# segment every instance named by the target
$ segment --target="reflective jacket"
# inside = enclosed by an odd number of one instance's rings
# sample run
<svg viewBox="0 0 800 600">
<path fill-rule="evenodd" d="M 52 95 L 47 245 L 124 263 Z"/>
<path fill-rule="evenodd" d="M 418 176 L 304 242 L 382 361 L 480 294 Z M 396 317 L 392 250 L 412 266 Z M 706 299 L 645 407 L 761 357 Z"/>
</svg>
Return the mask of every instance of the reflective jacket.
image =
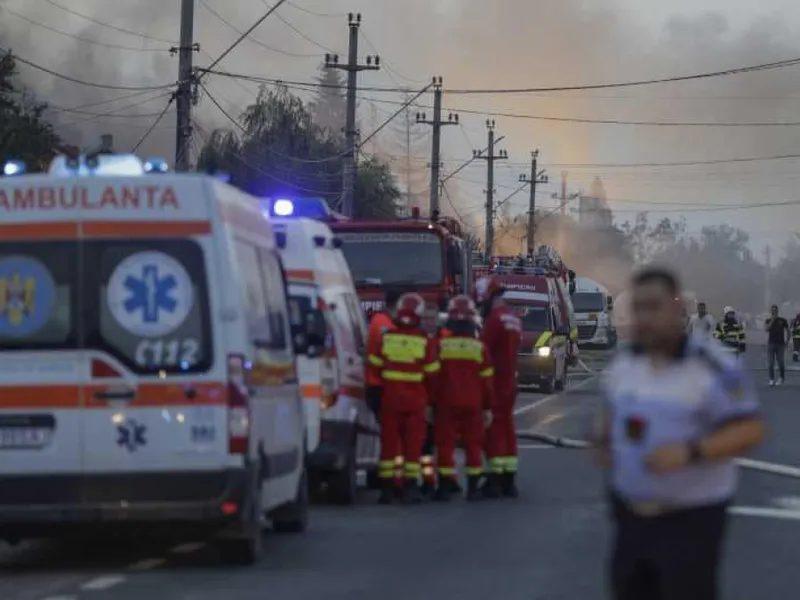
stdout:
<svg viewBox="0 0 800 600">
<path fill-rule="evenodd" d="M 378 354 L 383 334 L 395 328 L 395 326 L 390 316 L 387 312 L 383 311 L 374 314 L 369 324 L 367 344 L 367 355 Z M 366 386 L 380 386 L 382 382 L 379 371 L 370 367 L 368 362 L 366 372 Z"/>
<path fill-rule="evenodd" d="M 435 397 L 436 406 L 464 408 L 472 408 L 478 410 L 488 410 L 493 404 L 494 393 L 493 378 L 495 372 L 489 360 L 488 350 L 483 342 L 471 336 L 451 335 L 440 339 L 439 357 L 441 369 L 437 384 L 438 391 Z"/>
<path fill-rule="evenodd" d="M 504 306 L 494 309 L 485 320 L 483 328 L 483 340 L 488 351 L 490 363 L 494 366 L 495 371 L 494 382 L 494 391 L 495 399 L 499 401 L 502 399 L 516 396 L 517 390 L 516 370 L 518 353 L 520 349 L 522 337 L 522 323 L 510 307 Z"/>
<path fill-rule="evenodd" d="M 718 339 L 726 346 L 732 348 L 737 348 L 740 352 L 745 350 L 746 335 L 743 328 L 739 323 L 732 324 L 718 323 L 714 333 L 714 338 Z"/>
<path fill-rule="evenodd" d="M 800 339 L 800 315 L 797 315 L 791 324 L 792 336 L 793 339 L 796 340 Z"/>
<path fill-rule="evenodd" d="M 396 326 L 383 334 L 378 352 L 368 354 L 368 363 L 380 379 L 383 388 L 382 401 L 382 410 L 409 412 L 426 409 L 436 387 L 436 379 L 441 366 L 437 356 L 436 340 L 432 339 L 421 329 Z"/>
</svg>

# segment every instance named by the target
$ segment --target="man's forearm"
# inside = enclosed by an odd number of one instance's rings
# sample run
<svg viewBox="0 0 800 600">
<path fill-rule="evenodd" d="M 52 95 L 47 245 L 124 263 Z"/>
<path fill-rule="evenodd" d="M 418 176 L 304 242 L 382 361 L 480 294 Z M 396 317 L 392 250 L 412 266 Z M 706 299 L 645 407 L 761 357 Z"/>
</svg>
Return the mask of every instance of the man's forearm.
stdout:
<svg viewBox="0 0 800 600">
<path fill-rule="evenodd" d="M 702 457 L 706 460 L 712 461 L 730 458 L 747 451 L 758 445 L 763 440 L 765 429 L 763 421 L 758 418 L 748 418 L 729 423 L 699 442 Z"/>
</svg>

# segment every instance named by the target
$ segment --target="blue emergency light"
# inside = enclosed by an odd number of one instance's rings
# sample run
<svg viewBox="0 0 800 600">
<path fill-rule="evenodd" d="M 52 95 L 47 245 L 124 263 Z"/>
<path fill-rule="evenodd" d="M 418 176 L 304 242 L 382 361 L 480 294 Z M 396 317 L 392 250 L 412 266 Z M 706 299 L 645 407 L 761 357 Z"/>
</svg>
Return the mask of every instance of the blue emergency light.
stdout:
<svg viewBox="0 0 800 600">
<path fill-rule="evenodd" d="M 16 160 L 10 160 L 5 163 L 3 167 L 3 175 L 8 177 L 12 176 L 23 175 L 27 172 L 27 168 L 26 164 L 22 161 Z"/>
<path fill-rule="evenodd" d="M 297 198 L 293 199 L 283 198 L 266 198 L 263 203 L 265 215 L 271 217 L 287 218 L 288 217 L 307 218 L 323 220 L 330 218 L 331 214 L 330 210 L 324 199 L 320 198 Z"/>
</svg>

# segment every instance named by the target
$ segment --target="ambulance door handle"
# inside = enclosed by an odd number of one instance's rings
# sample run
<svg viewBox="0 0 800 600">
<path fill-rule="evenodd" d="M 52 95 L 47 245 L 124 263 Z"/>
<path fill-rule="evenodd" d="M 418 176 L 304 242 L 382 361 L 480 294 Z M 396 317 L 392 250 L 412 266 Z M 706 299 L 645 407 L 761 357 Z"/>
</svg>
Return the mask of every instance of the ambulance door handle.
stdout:
<svg viewBox="0 0 800 600">
<path fill-rule="evenodd" d="M 135 397 L 135 391 L 131 389 L 125 390 L 111 390 L 96 392 L 93 396 L 99 400 L 133 400 Z"/>
</svg>

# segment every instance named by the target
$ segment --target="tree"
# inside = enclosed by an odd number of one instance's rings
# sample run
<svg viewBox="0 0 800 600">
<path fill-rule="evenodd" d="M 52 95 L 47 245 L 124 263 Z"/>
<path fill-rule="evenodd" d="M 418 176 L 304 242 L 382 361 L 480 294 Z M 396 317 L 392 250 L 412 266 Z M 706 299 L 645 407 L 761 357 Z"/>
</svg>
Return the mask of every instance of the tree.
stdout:
<svg viewBox="0 0 800 600">
<path fill-rule="evenodd" d="M 798 275 L 800 271 L 800 234 L 794 233 L 784 246 L 784 255 L 778 262 L 771 274 L 772 280 L 772 287 L 775 294 L 775 299 L 778 303 L 789 302 L 797 305 L 800 300 L 800 279 Z"/>
<path fill-rule="evenodd" d="M 343 143 L 315 122 L 310 111 L 298 97 L 292 94 L 283 85 L 273 89 L 263 86 L 253 104 L 246 107 L 239 120 L 241 132 L 217 132 L 209 138 L 201 151 L 198 161 L 198 169 L 218 168 L 231 174 L 231 182 L 252 194 L 262 197 L 288 196 L 303 197 L 322 197 L 332 206 L 336 206 L 342 193 Z M 390 217 L 396 215 L 399 194 L 388 166 L 373 158 L 367 158 L 358 168 L 354 208 L 356 217 L 367 216 L 379 216 Z"/>
<path fill-rule="evenodd" d="M 44 119 L 43 114 L 47 105 L 36 102 L 29 92 L 21 87 L 16 80 L 16 65 L 13 55 L 7 53 L 0 56 L 0 163 L 12 159 L 22 160 L 32 167 L 43 169 L 55 154 L 55 149 L 60 140 L 51 124 Z"/>
<path fill-rule="evenodd" d="M 310 112 L 315 122 L 322 128 L 327 130 L 331 136 L 337 139 L 343 138 L 346 121 L 346 94 L 344 77 L 341 70 L 327 67 L 322 63 L 317 79 L 318 87 L 316 96 L 309 104 Z"/>
<path fill-rule="evenodd" d="M 663 218 L 653 226 L 651 226 L 646 212 L 638 213 L 633 224 L 627 221 L 623 223 L 620 229 L 624 235 L 631 250 L 633 259 L 636 264 L 651 262 L 656 256 L 662 256 L 671 248 L 681 243 L 686 238 L 686 221 L 682 219 L 673 221 L 668 218 Z"/>
</svg>

